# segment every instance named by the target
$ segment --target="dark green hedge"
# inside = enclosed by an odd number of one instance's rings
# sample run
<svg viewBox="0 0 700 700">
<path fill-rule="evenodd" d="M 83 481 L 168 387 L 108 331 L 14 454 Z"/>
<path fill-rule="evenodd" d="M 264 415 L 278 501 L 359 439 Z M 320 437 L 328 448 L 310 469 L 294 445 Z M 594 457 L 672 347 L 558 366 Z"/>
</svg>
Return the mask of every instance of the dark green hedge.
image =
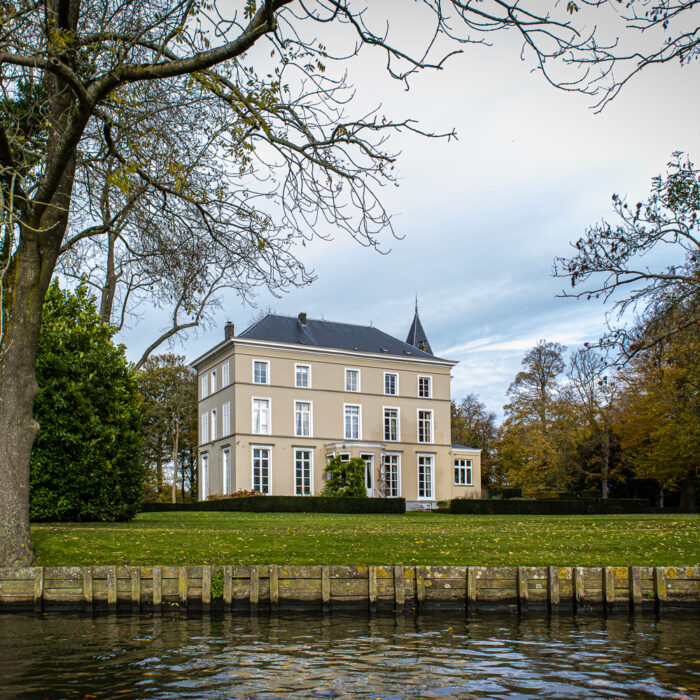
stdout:
<svg viewBox="0 0 700 700">
<path fill-rule="evenodd" d="M 644 513 L 650 512 L 650 503 L 644 499 L 601 499 L 581 498 L 577 499 L 520 500 L 498 500 L 454 499 L 450 502 L 450 513 L 480 515 L 497 514 L 566 515 L 621 514 Z"/>
<path fill-rule="evenodd" d="M 405 513 L 405 498 L 339 498 L 296 496 L 251 496 L 178 504 L 148 503 L 142 504 L 142 512 L 215 511 L 285 512 L 348 513 Z"/>
</svg>

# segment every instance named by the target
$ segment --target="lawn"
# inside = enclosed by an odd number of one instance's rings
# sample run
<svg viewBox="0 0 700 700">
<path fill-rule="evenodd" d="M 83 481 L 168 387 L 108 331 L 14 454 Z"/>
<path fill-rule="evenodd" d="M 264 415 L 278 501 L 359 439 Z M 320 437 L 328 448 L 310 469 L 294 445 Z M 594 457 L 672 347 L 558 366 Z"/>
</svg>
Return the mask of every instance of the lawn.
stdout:
<svg viewBox="0 0 700 700">
<path fill-rule="evenodd" d="M 553 516 L 474 516 L 428 513 L 410 513 L 403 515 L 286 514 L 186 512 L 142 514 L 128 523 L 44 523 L 31 526 L 39 565 L 140 564 L 168 565 L 195 564 L 357 564 L 552 565 L 694 565 L 700 563 L 700 517 L 684 515 Z"/>
</svg>

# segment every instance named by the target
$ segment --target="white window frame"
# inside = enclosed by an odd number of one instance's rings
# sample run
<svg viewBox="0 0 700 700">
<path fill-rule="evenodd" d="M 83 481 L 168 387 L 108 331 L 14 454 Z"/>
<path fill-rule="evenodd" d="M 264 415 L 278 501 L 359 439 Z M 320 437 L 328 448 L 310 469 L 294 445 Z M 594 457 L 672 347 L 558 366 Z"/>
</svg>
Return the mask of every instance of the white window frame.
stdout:
<svg viewBox="0 0 700 700">
<path fill-rule="evenodd" d="M 384 371 L 384 395 L 395 396 L 399 396 L 399 376 L 398 372 L 392 372 Z M 387 384 L 386 384 L 388 375 L 395 377 L 395 392 L 391 393 L 387 392 Z"/>
<path fill-rule="evenodd" d="M 359 368 L 346 367 L 344 374 L 345 381 L 344 386 L 346 392 L 353 393 L 361 393 L 361 373 Z M 348 372 L 357 372 L 357 389 L 348 389 Z"/>
<path fill-rule="evenodd" d="M 222 437 L 225 437 L 231 434 L 230 406 L 230 402 L 225 402 L 222 406 Z"/>
<path fill-rule="evenodd" d="M 221 449 L 222 477 L 222 494 L 226 495 L 231 493 L 232 482 L 231 453 L 230 446 L 226 445 Z M 227 460 L 228 462 L 228 487 L 226 483 L 227 477 Z"/>
<path fill-rule="evenodd" d="M 201 440 L 200 444 L 204 445 L 209 442 L 209 413 L 205 411 L 201 414 L 200 423 Z"/>
<path fill-rule="evenodd" d="M 295 369 L 294 384 L 296 388 L 312 388 L 312 371 L 311 364 L 299 363 L 295 363 Z M 298 382 L 297 372 L 300 367 L 305 367 L 308 371 L 308 376 L 307 374 L 308 381 L 307 385 L 300 385 Z"/>
<path fill-rule="evenodd" d="M 417 382 L 417 392 L 418 398 L 432 398 L 433 394 L 432 387 L 433 389 L 432 379 L 433 379 L 432 375 L 418 375 Z M 428 394 L 425 396 L 421 395 L 421 379 L 428 379 Z"/>
<path fill-rule="evenodd" d="M 200 500 L 205 501 L 209 494 L 209 454 L 206 452 L 200 454 Z"/>
<path fill-rule="evenodd" d="M 209 380 L 208 375 L 209 374 L 205 373 L 201 375 L 200 389 L 201 399 L 207 398 L 209 394 L 208 390 L 209 388 Z"/>
<path fill-rule="evenodd" d="M 313 402 L 309 400 L 294 400 L 294 433 L 295 437 L 306 437 L 308 438 L 313 437 Z M 308 434 L 305 434 L 297 432 L 298 427 L 297 422 L 297 408 L 299 404 L 307 404 L 309 409 L 309 430 Z"/>
<path fill-rule="evenodd" d="M 417 464 L 416 462 L 417 469 L 416 474 L 417 496 L 418 500 L 426 500 L 430 501 L 435 500 L 435 455 L 431 454 L 427 454 L 417 453 Z M 420 477 L 421 459 L 426 459 L 430 460 L 430 496 L 420 495 Z"/>
<path fill-rule="evenodd" d="M 217 441 L 217 409 L 213 408 L 210 412 L 211 421 L 209 426 L 211 438 L 211 442 Z"/>
<path fill-rule="evenodd" d="M 252 358 L 252 383 L 260 385 L 270 385 L 271 381 L 270 374 L 270 361 L 256 358 Z M 260 363 L 266 365 L 265 375 L 266 381 L 262 382 L 256 381 L 255 369 L 256 363 Z"/>
<path fill-rule="evenodd" d="M 417 430 L 416 437 L 417 442 L 421 444 L 433 444 L 434 440 L 434 413 L 433 409 L 418 408 L 417 411 L 417 421 L 416 426 Z M 429 432 L 429 440 L 421 440 L 420 429 L 420 416 L 421 412 L 427 413 L 430 415 L 429 424 L 430 429 Z"/>
<path fill-rule="evenodd" d="M 458 457 L 454 457 L 454 485 L 461 486 L 473 486 L 473 464 L 472 459 Z M 461 480 L 463 475 L 464 480 Z M 463 464 L 458 464 L 459 462 Z"/>
<path fill-rule="evenodd" d="M 222 381 L 221 383 L 222 389 L 230 384 L 230 364 L 229 360 L 222 363 Z"/>
<path fill-rule="evenodd" d="M 338 456 L 341 462 L 349 461 L 351 457 L 351 453 L 349 452 L 339 452 L 337 456 Z"/>
<path fill-rule="evenodd" d="M 218 385 L 216 368 L 210 372 L 210 393 L 213 394 L 218 390 Z"/>
<path fill-rule="evenodd" d="M 272 410 L 271 405 L 271 398 L 267 397 L 252 396 L 251 399 L 251 434 L 258 435 L 268 435 L 272 434 L 271 425 L 271 414 Z M 263 432 L 257 432 L 255 429 L 255 401 L 267 401 L 267 419 L 268 417 L 267 426 L 267 431 Z"/>
<path fill-rule="evenodd" d="M 383 406 L 382 415 L 382 430 L 383 440 L 387 442 L 399 442 L 401 438 L 400 431 L 400 407 L 394 406 Z M 390 410 L 396 411 L 396 437 L 393 439 L 387 437 L 386 428 L 386 412 Z"/>
<path fill-rule="evenodd" d="M 362 440 L 362 404 L 353 404 L 343 403 L 343 431 L 344 439 L 349 440 Z M 351 407 L 358 409 L 358 437 L 351 437 L 347 435 L 346 430 L 346 410 Z"/>
<path fill-rule="evenodd" d="M 401 453 L 397 452 L 385 452 L 381 459 L 383 459 L 386 457 L 391 457 L 396 458 L 396 467 L 397 471 L 396 476 L 397 493 L 392 496 L 387 494 L 387 497 L 401 497 Z M 383 467 L 386 471 L 386 462 Z"/>
<path fill-rule="evenodd" d="M 295 447 L 293 451 L 294 455 L 294 491 L 295 495 L 300 496 L 314 495 L 314 450 L 309 447 Z M 297 453 L 304 452 L 309 453 L 309 494 L 299 493 L 297 486 Z"/>
<path fill-rule="evenodd" d="M 256 492 L 265 495 L 270 495 L 272 492 L 272 475 L 273 471 L 272 466 L 272 448 L 270 445 L 262 444 L 251 444 L 251 489 L 255 491 L 255 450 L 266 450 L 268 454 L 267 457 L 268 464 L 267 466 L 268 472 L 267 476 L 268 488 L 267 492 L 260 491 Z M 261 484 L 262 482 L 262 473 L 261 475 Z"/>
</svg>

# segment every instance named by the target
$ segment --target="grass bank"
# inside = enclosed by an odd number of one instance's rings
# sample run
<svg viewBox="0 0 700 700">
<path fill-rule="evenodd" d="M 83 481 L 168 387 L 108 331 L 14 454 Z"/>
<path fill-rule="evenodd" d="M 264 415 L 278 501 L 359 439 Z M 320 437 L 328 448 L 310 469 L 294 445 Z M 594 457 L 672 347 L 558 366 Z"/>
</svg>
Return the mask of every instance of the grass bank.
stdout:
<svg viewBox="0 0 700 700">
<path fill-rule="evenodd" d="M 475 516 L 423 513 L 393 515 L 182 512 L 142 514 L 128 523 L 44 523 L 31 526 L 39 565 L 138 564 L 166 565 L 171 564 L 354 564 L 539 565 L 667 565 L 700 563 L 700 517 L 684 515 L 551 516 Z"/>
</svg>

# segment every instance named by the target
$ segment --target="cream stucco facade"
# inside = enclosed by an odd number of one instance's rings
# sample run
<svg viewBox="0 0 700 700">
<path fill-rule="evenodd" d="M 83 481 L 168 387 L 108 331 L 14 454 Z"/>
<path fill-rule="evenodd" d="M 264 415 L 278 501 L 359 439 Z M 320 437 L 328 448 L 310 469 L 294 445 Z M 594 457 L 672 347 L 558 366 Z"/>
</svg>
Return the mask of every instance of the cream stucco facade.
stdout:
<svg viewBox="0 0 700 700">
<path fill-rule="evenodd" d="M 366 486 L 368 496 L 404 496 L 409 503 L 428 505 L 455 497 L 480 497 L 480 450 L 451 445 L 450 370 L 457 363 L 430 356 L 401 355 L 280 342 L 247 337 L 235 337 L 229 327 L 226 340 L 192 363 L 198 373 L 199 400 L 200 498 L 244 489 L 279 495 L 317 495 L 322 492 L 326 475 L 324 469 L 329 456 L 362 457 L 367 463 Z"/>
</svg>

